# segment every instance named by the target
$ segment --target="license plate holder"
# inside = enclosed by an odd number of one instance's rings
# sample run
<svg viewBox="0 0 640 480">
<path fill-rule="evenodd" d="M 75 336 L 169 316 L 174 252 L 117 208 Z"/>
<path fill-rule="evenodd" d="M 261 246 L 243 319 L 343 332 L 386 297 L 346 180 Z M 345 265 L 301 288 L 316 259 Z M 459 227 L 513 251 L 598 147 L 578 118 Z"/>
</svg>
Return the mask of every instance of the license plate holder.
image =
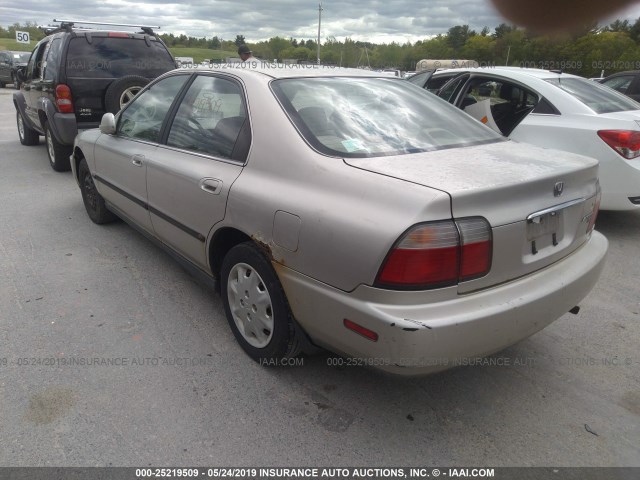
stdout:
<svg viewBox="0 0 640 480">
<path fill-rule="evenodd" d="M 527 220 L 527 241 L 534 241 L 542 237 L 553 236 L 559 230 L 562 211 L 554 211 L 533 217 Z"/>
</svg>

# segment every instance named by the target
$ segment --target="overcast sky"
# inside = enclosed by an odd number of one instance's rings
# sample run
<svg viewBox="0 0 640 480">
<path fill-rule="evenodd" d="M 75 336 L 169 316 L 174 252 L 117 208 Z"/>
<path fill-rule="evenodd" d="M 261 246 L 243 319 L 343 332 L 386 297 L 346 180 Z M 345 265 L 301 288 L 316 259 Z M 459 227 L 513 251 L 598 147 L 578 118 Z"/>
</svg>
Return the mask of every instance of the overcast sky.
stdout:
<svg viewBox="0 0 640 480">
<path fill-rule="evenodd" d="M 210 38 L 215 35 L 226 40 L 234 40 L 237 34 L 243 34 L 248 41 L 264 40 L 277 35 L 302 39 L 317 38 L 318 20 L 318 2 L 306 0 L 272 0 L 261 2 L 206 0 L 194 0 L 183 3 L 173 3 L 169 0 L 149 0 L 145 2 L 134 2 L 126 0 L 3 0 L 0 9 L 0 25 L 5 26 L 32 21 L 44 26 L 54 19 L 98 20 L 119 23 L 139 23 L 163 27 L 159 33 L 185 34 L 189 36 Z M 447 31 L 451 26 L 467 24 L 479 31 L 485 26 L 492 29 L 504 21 L 487 0 L 365 0 L 354 2 L 328 0 L 323 2 L 321 39 L 333 36 L 342 41 L 345 37 L 379 43 L 415 41 Z M 634 19 L 640 17 L 640 6 L 624 11 L 614 17 Z"/>
</svg>

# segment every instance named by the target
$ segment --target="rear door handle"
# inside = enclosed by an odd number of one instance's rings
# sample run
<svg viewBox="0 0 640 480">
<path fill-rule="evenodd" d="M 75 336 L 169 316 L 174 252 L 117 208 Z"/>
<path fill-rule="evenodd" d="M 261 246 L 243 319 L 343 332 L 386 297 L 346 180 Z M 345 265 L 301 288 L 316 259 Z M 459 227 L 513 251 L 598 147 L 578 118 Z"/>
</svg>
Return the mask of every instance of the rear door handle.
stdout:
<svg viewBox="0 0 640 480">
<path fill-rule="evenodd" d="M 205 178 L 199 181 L 199 185 L 202 190 L 210 194 L 214 194 L 215 195 L 219 194 L 222 188 L 223 182 L 220 180 L 212 178 Z"/>
<path fill-rule="evenodd" d="M 137 155 L 133 155 L 131 160 L 133 165 L 138 166 L 136 167 L 141 167 L 145 159 L 145 157 L 144 155 L 136 154 Z"/>
</svg>

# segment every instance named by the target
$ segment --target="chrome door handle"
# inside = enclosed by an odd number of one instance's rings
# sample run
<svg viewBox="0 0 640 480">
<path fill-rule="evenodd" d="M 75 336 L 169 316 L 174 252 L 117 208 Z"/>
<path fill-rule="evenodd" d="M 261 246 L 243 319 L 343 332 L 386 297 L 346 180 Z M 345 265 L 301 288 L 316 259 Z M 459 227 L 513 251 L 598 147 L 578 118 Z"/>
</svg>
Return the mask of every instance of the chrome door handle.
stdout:
<svg viewBox="0 0 640 480">
<path fill-rule="evenodd" d="M 132 156 L 132 160 L 131 160 L 133 165 L 140 167 L 142 166 L 144 159 L 145 161 L 145 156 L 143 155 L 137 154 Z"/>
<path fill-rule="evenodd" d="M 207 178 L 200 180 L 199 185 L 201 189 L 207 193 L 216 195 L 220 193 L 222 186 L 223 182 L 221 180 L 210 178 Z"/>
</svg>

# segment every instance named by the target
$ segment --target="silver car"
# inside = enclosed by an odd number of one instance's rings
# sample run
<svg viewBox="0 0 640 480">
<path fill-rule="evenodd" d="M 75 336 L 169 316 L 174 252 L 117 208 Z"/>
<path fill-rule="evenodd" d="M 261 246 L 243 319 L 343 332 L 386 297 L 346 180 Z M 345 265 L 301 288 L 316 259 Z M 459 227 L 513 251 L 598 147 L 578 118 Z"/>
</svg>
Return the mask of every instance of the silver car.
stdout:
<svg viewBox="0 0 640 480">
<path fill-rule="evenodd" d="M 251 69 L 250 68 L 175 70 L 154 81 L 115 116 L 106 113 L 99 128 L 78 134 L 71 162 L 89 217 L 98 224 L 120 217 L 163 246 L 200 275 L 217 280 L 231 329 L 244 351 L 255 360 L 277 363 L 315 345 L 353 358 L 356 362 L 407 376 L 432 372 L 501 350 L 538 331 L 573 308 L 589 293 L 599 276 L 609 244 L 594 228 L 600 197 L 597 160 L 508 141 L 453 106 L 406 81 L 355 70 L 304 67 Z"/>
</svg>

